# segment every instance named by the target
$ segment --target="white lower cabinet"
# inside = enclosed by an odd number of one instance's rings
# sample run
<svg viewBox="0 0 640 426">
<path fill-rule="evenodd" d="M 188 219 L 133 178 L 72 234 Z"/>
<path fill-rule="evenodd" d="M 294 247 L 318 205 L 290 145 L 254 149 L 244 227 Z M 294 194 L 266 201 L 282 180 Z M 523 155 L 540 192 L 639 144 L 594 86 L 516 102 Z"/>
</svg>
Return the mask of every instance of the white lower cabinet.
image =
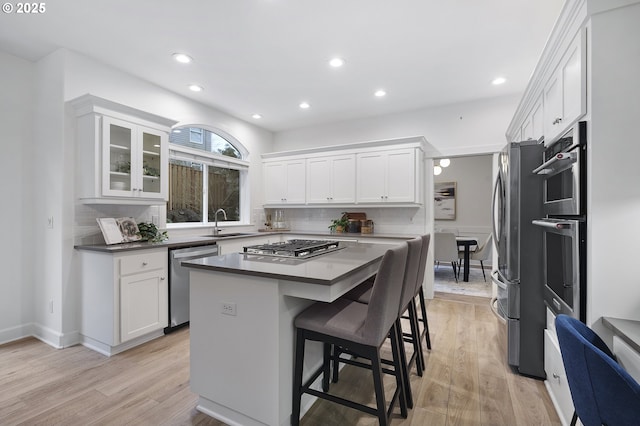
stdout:
<svg viewBox="0 0 640 426">
<path fill-rule="evenodd" d="M 80 251 L 81 259 L 82 312 L 81 329 L 83 344 L 106 355 L 113 355 L 164 334 L 163 330 L 168 324 L 168 261 L 166 248 L 152 249 L 123 252 L 114 254 L 94 251 Z"/>
<path fill-rule="evenodd" d="M 544 364 L 547 377 L 545 384 L 555 407 L 557 413 L 563 425 L 569 425 L 574 411 L 574 408 L 568 382 L 563 363 L 559 344 L 553 323 L 555 316 L 547 309 L 547 326 L 544 337 Z"/>
</svg>

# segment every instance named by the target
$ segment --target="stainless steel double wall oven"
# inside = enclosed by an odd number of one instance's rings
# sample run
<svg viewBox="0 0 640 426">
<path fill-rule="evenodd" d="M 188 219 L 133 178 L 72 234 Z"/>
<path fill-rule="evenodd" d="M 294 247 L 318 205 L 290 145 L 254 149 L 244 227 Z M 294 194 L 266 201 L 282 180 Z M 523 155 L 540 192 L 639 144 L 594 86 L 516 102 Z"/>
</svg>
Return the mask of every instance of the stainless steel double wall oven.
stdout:
<svg viewBox="0 0 640 426">
<path fill-rule="evenodd" d="M 578 122 L 575 126 L 556 142 L 545 150 L 544 163 L 533 171 L 543 177 L 544 217 L 534 220 L 533 224 L 543 230 L 544 299 L 546 305 L 556 314 L 562 313 L 586 321 L 586 245 L 587 211 L 587 122 Z"/>
</svg>

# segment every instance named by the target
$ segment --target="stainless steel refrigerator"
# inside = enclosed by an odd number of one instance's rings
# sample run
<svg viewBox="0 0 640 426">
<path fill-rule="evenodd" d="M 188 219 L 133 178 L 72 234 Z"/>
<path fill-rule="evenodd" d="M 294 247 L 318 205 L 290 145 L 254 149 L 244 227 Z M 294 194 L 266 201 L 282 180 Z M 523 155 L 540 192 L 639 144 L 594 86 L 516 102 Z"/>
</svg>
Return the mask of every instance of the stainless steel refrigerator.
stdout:
<svg viewBox="0 0 640 426">
<path fill-rule="evenodd" d="M 544 146 L 536 141 L 526 141 L 518 143 L 509 143 L 499 154 L 499 170 L 494 187 L 493 202 L 493 233 L 498 255 L 498 267 L 491 277 L 497 288 L 497 308 L 501 316 L 507 320 L 507 355 L 508 363 L 523 375 L 545 379 L 544 364 L 544 331 L 546 324 L 546 313 L 543 298 L 543 244 L 541 228 L 533 225 L 532 221 L 543 216 L 543 188 L 542 177 L 531 172 L 542 163 Z"/>
</svg>

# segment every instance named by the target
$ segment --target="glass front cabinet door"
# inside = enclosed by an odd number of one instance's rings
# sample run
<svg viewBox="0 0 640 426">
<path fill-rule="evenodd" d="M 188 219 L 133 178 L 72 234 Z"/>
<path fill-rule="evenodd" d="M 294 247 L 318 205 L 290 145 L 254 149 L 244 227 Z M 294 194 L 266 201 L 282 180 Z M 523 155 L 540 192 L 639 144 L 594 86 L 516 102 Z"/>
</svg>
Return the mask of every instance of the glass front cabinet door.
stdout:
<svg viewBox="0 0 640 426">
<path fill-rule="evenodd" d="M 103 116 L 102 121 L 103 160 L 102 193 L 107 196 L 166 199 L 168 178 L 167 173 L 167 133 L 114 118 Z"/>
<path fill-rule="evenodd" d="M 77 173 L 76 194 L 82 204 L 120 204 L 153 205 L 163 204 L 168 198 L 168 134 L 176 121 L 92 95 L 88 94 L 69 101 L 76 114 L 76 140 L 77 148 L 76 167 Z"/>
</svg>

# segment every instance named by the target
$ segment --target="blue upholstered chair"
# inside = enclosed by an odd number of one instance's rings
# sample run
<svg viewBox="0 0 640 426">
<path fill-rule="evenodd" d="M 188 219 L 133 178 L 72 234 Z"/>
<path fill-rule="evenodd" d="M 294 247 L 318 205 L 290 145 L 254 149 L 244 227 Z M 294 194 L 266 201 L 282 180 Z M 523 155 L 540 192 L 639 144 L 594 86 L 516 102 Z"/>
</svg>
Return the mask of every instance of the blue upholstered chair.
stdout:
<svg viewBox="0 0 640 426">
<path fill-rule="evenodd" d="M 584 426 L 623 426 L 640 424 L 640 386 L 615 360 L 614 356 L 597 334 L 577 319 L 564 315 L 558 315 L 555 322 L 560 347 L 575 410 L 571 425 L 575 425 L 578 417 Z"/>
</svg>

